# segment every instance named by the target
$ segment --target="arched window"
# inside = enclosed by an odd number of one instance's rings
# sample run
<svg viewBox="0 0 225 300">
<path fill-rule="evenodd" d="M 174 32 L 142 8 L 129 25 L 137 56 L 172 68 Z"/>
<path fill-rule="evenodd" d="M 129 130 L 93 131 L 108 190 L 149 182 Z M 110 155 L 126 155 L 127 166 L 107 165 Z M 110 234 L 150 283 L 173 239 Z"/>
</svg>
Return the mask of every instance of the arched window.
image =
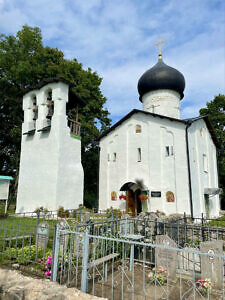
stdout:
<svg viewBox="0 0 225 300">
<path fill-rule="evenodd" d="M 141 133 L 142 129 L 141 125 L 136 125 L 136 133 Z"/>
</svg>

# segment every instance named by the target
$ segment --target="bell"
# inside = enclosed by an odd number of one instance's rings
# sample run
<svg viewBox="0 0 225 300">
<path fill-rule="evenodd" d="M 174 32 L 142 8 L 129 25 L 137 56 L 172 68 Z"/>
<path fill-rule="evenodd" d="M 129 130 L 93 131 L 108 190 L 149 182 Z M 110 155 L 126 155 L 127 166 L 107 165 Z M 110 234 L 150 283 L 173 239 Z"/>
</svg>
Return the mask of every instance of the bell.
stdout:
<svg viewBox="0 0 225 300">
<path fill-rule="evenodd" d="M 51 102 L 52 100 L 52 92 L 49 92 L 48 95 L 47 100 Z"/>
<path fill-rule="evenodd" d="M 47 119 L 51 119 L 53 115 L 54 109 L 54 105 L 53 101 L 49 102 L 47 105 L 48 109 L 48 113 L 46 117 Z"/>
<path fill-rule="evenodd" d="M 38 107 L 35 105 L 34 104 L 33 110 L 34 114 L 33 119 L 33 121 L 36 121 L 38 117 Z"/>
</svg>

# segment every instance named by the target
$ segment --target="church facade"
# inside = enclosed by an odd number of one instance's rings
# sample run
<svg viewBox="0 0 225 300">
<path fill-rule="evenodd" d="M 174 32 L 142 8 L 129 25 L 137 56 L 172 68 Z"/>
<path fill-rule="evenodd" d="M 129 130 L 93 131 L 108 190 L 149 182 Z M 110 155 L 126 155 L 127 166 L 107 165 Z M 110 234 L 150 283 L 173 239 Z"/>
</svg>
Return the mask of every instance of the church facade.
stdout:
<svg viewBox="0 0 225 300">
<path fill-rule="evenodd" d="M 202 213 L 209 217 L 218 216 L 220 209 L 217 166 L 216 148 L 218 144 L 212 128 L 207 116 L 180 120 L 180 104 L 185 86 L 184 76 L 177 70 L 165 64 L 160 53 L 158 63 L 142 75 L 138 83 L 138 90 L 143 107 L 143 110 L 134 109 L 99 137 L 100 155 L 99 186 L 99 209 L 103 210 L 111 207 L 120 209 L 134 216 L 143 211 L 161 211 L 167 215 L 177 213 L 185 213 L 194 217 L 200 217 Z"/>
</svg>

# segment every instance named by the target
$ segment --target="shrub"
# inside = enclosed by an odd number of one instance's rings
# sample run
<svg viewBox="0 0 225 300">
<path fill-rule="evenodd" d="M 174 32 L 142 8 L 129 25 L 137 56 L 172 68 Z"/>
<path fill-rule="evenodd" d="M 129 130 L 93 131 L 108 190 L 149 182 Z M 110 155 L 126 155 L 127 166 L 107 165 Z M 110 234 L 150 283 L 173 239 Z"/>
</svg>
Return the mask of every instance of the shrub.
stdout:
<svg viewBox="0 0 225 300">
<path fill-rule="evenodd" d="M 108 218 L 112 217 L 112 214 L 114 216 L 121 217 L 122 215 L 122 213 L 120 209 L 113 209 L 111 206 L 108 210 L 107 208 L 106 214 Z"/>
<path fill-rule="evenodd" d="M 222 216 L 214 220 L 207 222 L 206 225 L 209 226 L 225 227 L 225 216 Z"/>
<path fill-rule="evenodd" d="M 0 212 L 0 219 L 3 218 L 7 218 L 8 217 L 8 213 Z"/>
<path fill-rule="evenodd" d="M 49 212 L 47 208 L 45 208 L 42 206 L 40 207 L 36 209 L 35 209 L 34 213 L 39 214 L 41 213 L 45 215 Z"/>
<path fill-rule="evenodd" d="M 27 265 L 28 264 L 32 262 L 30 261 L 37 261 L 44 256 L 44 249 L 42 248 L 38 248 L 34 245 L 30 245 L 32 246 L 26 246 L 22 248 L 16 248 L 18 249 L 12 248 L 6 248 L 5 252 L 4 250 L 4 255 L 16 260 L 19 264 Z M 45 253 L 45 256 L 49 256 L 52 254 L 52 250 L 51 249 L 47 249 Z"/>
<path fill-rule="evenodd" d="M 57 216 L 62 218 L 69 217 L 70 213 L 69 214 L 69 210 L 64 210 L 64 208 L 65 207 L 61 206 L 58 208 L 57 215 Z"/>
</svg>

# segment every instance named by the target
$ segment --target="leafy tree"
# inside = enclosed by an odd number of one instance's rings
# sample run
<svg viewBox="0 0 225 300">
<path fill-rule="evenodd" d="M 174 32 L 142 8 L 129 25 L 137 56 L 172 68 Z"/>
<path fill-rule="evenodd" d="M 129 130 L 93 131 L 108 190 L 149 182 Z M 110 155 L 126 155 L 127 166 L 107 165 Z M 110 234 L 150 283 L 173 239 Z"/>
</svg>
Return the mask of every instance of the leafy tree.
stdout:
<svg viewBox="0 0 225 300">
<path fill-rule="evenodd" d="M 82 161 L 84 169 L 85 179 L 85 197 L 90 207 L 97 198 L 98 154 L 98 146 L 92 143 L 99 135 L 103 131 L 109 127 L 111 121 L 108 117 L 109 113 L 103 106 L 106 101 L 100 90 L 101 78 L 89 68 L 85 71 L 82 66 L 76 59 L 69 60 L 64 58 L 63 52 L 57 49 L 51 48 L 43 45 L 41 32 L 39 28 L 25 25 L 15 36 L 9 35 L 0 35 L 0 142 L 0 170 L 1 174 L 9 174 L 17 178 L 19 163 L 21 135 L 21 127 L 23 119 L 22 104 L 22 94 L 25 88 L 36 84 L 44 78 L 57 77 L 62 77 L 70 81 L 75 85 L 74 92 L 86 101 L 87 105 L 81 109 L 79 115 L 82 126 Z M 16 181 L 14 188 L 16 192 Z"/>
<path fill-rule="evenodd" d="M 220 147 L 218 150 L 218 166 L 219 176 L 220 186 L 223 190 L 223 194 L 221 196 L 221 203 L 222 209 L 225 209 L 225 95 L 220 94 L 214 98 L 211 102 L 207 102 L 207 107 L 205 108 L 200 109 L 200 115 L 208 115 L 209 119 L 211 122 L 220 145 Z"/>
</svg>

